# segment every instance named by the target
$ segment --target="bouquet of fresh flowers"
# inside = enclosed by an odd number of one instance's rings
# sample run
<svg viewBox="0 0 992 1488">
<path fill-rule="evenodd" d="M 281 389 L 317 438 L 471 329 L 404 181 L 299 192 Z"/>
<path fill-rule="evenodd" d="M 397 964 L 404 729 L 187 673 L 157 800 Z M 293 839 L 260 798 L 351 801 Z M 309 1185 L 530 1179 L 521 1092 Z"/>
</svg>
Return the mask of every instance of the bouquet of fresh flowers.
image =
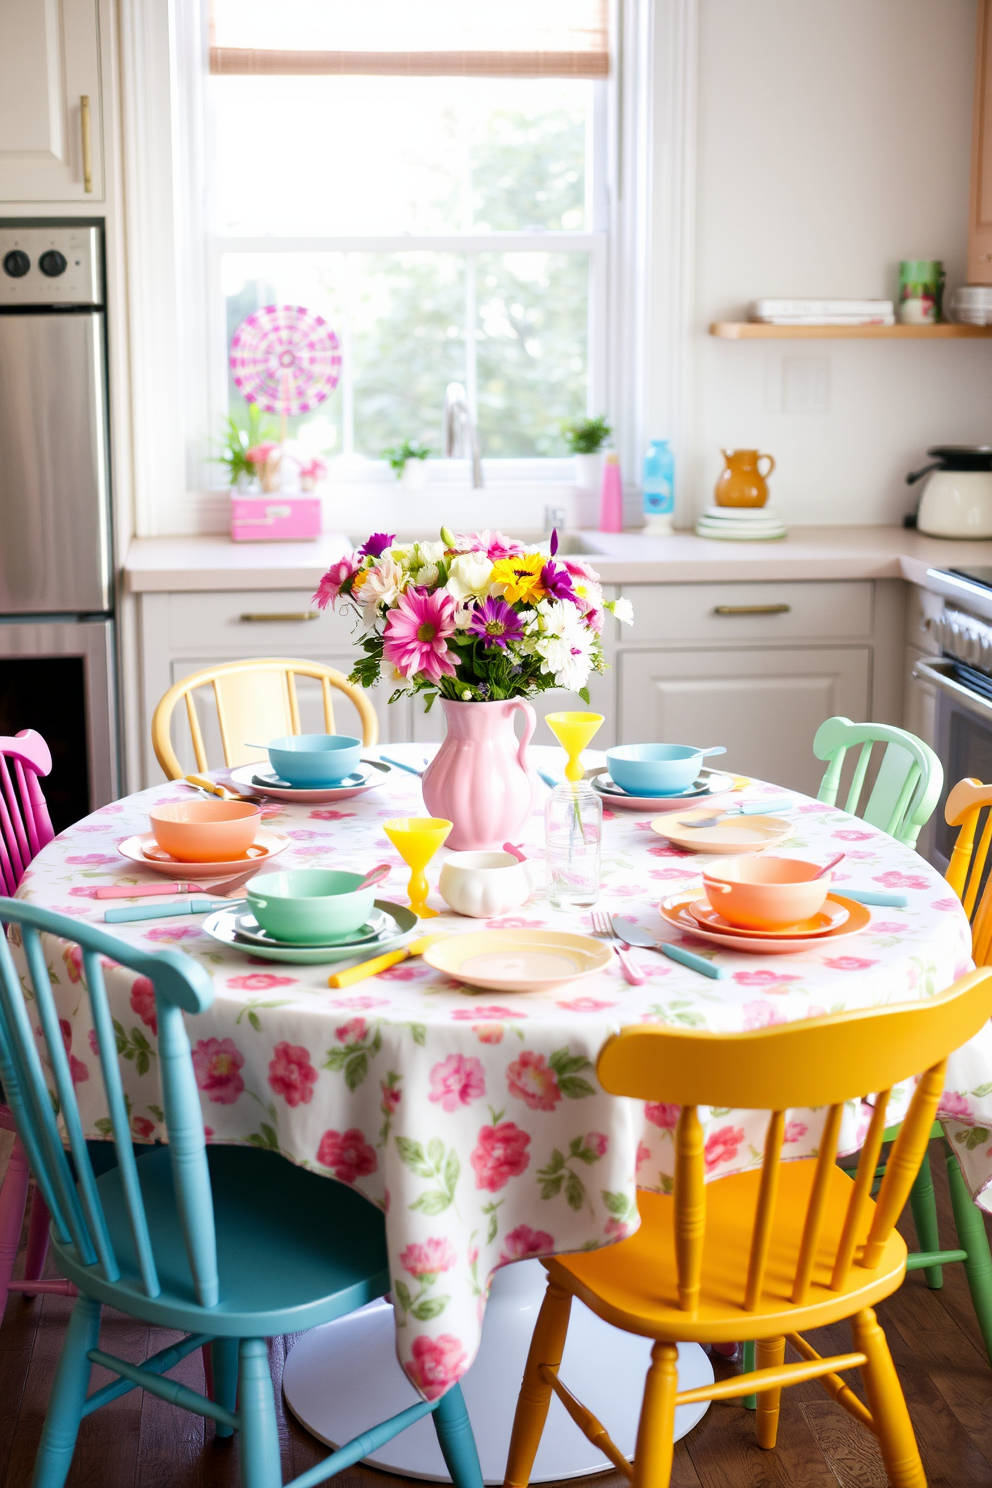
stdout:
<svg viewBox="0 0 992 1488">
<path fill-rule="evenodd" d="M 549 551 L 523 545 L 492 530 L 457 536 L 442 527 L 440 541 L 396 544 L 391 534 L 375 533 L 356 551 L 346 554 L 325 573 L 314 599 L 320 608 L 346 602 L 360 616 L 362 654 L 353 669 L 349 680 L 365 687 L 375 685 L 383 671 L 396 684 L 391 699 L 424 692 L 428 709 L 436 696 L 462 702 L 530 698 L 553 686 L 576 691 L 587 704 L 589 674 L 605 670 L 601 639 L 605 610 L 629 624 L 634 618 L 628 599 L 604 600 L 597 572 L 582 557 L 557 557 L 557 534 L 552 532 Z"/>
</svg>

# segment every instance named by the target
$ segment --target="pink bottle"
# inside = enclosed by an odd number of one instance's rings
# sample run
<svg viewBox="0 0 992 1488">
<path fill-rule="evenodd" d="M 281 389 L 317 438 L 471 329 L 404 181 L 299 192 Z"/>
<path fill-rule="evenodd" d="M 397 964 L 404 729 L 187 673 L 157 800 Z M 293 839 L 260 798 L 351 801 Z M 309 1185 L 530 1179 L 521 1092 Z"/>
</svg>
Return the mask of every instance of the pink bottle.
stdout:
<svg viewBox="0 0 992 1488">
<path fill-rule="evenodd" d="M 605 455 L 601 492 L 601 511 L 599 529 L 604 532 L 621 532 L 623 528 L 623 489 L 618 454 L 614 451 L 610 451 Z"/>
<path fill-rule="evenodd" d="M 454 823 L 445 845 L 456 850 L 500 849 L 506 841 L 515 839 L 535 807 L 538 781 L 528 762 L 527 747 L 537 723 L 533 707 L 520 698 L 486 703 L 439 700 L 447 721 L 446 739 L 422 778 L 423 798 L 429 814 Z M 524 735 L 518 740 L 513 727 L 513 715 L 518 709 L 525 714 Z"/>
</svg>

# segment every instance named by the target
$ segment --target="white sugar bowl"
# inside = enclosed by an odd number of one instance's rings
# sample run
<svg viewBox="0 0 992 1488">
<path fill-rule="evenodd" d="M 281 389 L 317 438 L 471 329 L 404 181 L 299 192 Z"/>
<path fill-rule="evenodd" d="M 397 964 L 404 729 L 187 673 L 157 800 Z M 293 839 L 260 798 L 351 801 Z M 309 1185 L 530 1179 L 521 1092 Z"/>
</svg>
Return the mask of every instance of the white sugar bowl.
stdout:
<svg viewBox="0 0 992 1488">
<path fill-rule="evenodd" d="M 523 905 L 539 882 L 544 880 L 541 867 L 529 861 L 522 862 L 507 851 L 466 851 L 449 853 L 440 870 L 439 892 L 450 908 L 463 915 L 478 918 L 494 917 Z"/>
</svg>

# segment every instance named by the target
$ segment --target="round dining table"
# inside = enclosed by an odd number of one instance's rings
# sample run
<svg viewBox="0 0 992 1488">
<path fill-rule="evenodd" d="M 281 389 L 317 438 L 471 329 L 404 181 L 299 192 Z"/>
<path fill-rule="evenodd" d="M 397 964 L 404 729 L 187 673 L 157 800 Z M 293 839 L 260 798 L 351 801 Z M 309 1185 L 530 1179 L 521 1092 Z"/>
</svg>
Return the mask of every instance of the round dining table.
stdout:
<svg viewBox="0 0 992 1488">
<path fill-rule="evenodd" d="M 728 974 L 715 981 L 650 949 L 632 952 L 647 980 L 628 985 L 617 958 L 603 971 L 550 992 L 489 994 L 461 985 L 415 957 L 341 991 L 327 985 L 340 966 L 281 964 L 208 937 L 199 916 L 148 919 L 107 927 L 130 944 L 180 949 L 209 971 L 215 992 L 210 1010 L 186 1019 L 208 1141 L 255 1145 L 358 1190 L 385 1212 L 392 1296 L 300 1338 L 289 1355 L 283 1382 L 288 1404 L 319 1438 L 337 1444 L 423 1395 L 433 1399 L 462 1376 L 487 1482 L 500 1482 L 526 1350 L 544 1286 L 540 1256 L 613 1244 L 638 1226 L 637 1188 L 671 1191 L 676 1106 L 613 1098 L 596 1082 L 595 1061 L 606 1038 L 627 1024 L 651 1023 L 737 1032 L 848 1009 L 932 997 L 969 968 L 971 939 L 967 918 L 946 883 L 917 853 L 844 811 L 788 791 L 792 834 L 776 852 L 823 862 L 843 850 L 833 883 L 905 895 L 905 908 L 875 907 L 861 934 L 815 942 L 799 954 L 767 956 L 703 947 Z M 265 804 L 265 826 L 290 842 L 275 866 L 367 869 L 384 860 L 394 866 L 379 896 L 403 904 L 408 873 L 383 831 L 385 818 L 425 814 L 418 775 L 396 768 L 372 791 L 328 804 Z M 169 781 L 105 806 L 60 834 L 30 865 L 18 896 L 80 920 L 101 921 L 110 901 L 94 898 L 98 886 L 152 881 L 155 875 L 119 854 L 121 841 L 149 829 L 149 806 L 192 797 L 189 785 Z M 679 849 L 652 830 L 652 814 L 609 808 L 604 811 L 601 907 L 670 941 L 680 938 L 658 915 L 660 898 L 697 887 L 709 857 Z M 650 1342 L 611 1329 L 576 1302 L 561 1376 L 631 1456 Z M 118 966 L 106 973 L 135 1140 L 164 1140 L 151 983 Z M 950 1058 L 940 1113 L 976 1199 L 992 1180 L 992 1029 Z M 87 1136 L 107 1136 L 88 1004 L 73 943 L 56 940 L 48 959 Z M 591 932 L 590 910 L 553 910 L 540 889 L 514 913 L 483 922 L 451 913 L 436 892 L 444 848 L 429 867 L 432 934 L 525 928 Z M 713 1108 L 704 1114 L 706 1170 L 712 1178 L 760 1165 L 767 1116 L 760 1112 Z M 604 1470 L 604 1463 L 555 1400 L 533 1478 L 542 1482 Z M 423 1421 L 369 1459 L 395 1472 L 447 1481 L 433 1433 Z M 825 1112 L 799 1109 L 788 1112 L 784 1153 L 797 1158 L 816 1152 Z M 709 1358 L 694 1345 L 683 1346 L 679 1369 L 684 1388 L 712 1378 Z M 858 1150 L 871 1110 L 854 1101 L 846 1108 L 839 1150 Z M 520 843 L 533 858 L 542 857 L 544 786 Z M 754 781 L 720 798 L 725 806 L 784 794 L 779 786 Z M 393 746 L 370 752 L 422 765 L 424 746 Z M 534 749 L 535 761 L 560 773 L 561 750 Z M 908 1106 L 909 1087 L 892 1096 L 892 1120 Z M 681 1408 L 682 1435 L 706 1409 Z"/>
</svg>

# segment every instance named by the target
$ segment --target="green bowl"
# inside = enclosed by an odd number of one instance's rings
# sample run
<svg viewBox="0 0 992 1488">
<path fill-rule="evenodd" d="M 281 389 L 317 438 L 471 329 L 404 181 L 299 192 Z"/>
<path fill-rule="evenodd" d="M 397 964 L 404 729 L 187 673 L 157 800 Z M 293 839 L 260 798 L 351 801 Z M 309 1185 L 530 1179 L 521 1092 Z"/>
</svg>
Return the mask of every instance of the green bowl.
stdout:
<svg viewBox="0 0 992 1488">
<path fill-rule="evenodd" d="M 363 876 L 359 873 L 311 868 L 261 874 L 251 879 L 245 890 L 246 898 L 259 924 L 279 941 L 301 945 L 344 941 L 365 923 L 372 911 L 376 892 L 375 885 L 356 893 Z"/>
</svg>

